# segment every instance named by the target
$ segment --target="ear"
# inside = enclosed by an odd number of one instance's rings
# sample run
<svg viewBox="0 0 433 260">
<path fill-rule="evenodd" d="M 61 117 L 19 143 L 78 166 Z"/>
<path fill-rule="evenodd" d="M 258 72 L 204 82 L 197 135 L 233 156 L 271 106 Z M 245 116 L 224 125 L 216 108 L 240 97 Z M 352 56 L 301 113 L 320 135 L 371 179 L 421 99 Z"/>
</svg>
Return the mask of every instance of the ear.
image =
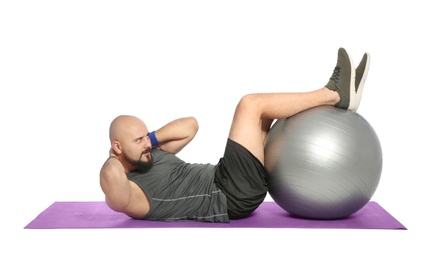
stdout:
<svg viewBox="0 0 433 260">
<path fill-rule="evenodd" d="M 112 144 L 112 150 L 118 155 L 120 155 L 122 153 L 122 149 L 120 143 L 117 141 L 113 141 Z"/>
</svg>

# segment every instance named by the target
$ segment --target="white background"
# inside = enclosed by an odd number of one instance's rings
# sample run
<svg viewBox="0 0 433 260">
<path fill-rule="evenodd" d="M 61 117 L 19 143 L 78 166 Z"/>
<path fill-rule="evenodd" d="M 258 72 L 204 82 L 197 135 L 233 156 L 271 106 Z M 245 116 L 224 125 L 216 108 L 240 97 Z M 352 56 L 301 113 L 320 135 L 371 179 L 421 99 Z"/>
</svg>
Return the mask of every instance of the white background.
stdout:
<svg viewBox="0 0 433 260">
<path fill-rule="evenodd" d="M 428 1 L 236 1 L 111 1 L 0 1 L 0 108 L 1 118 L 0 137 L 1 183 L 0 259 L 102 259 L 106 257 L 124 259 L 168 258 L 181 259 L 311 259 L 315 257 L 325 259 L 432 259 L 431 184 L 432 139 L 431 106 L 433 42 L 431 35 L 432 16 Z M 372 199 L 377 202 L 407 227 L 408 231 L 388 230 L 242 229 L 175 229 L 27 230 L 23 227 L 55 201 L 100 201 L 104 198 L 99 186 L 99 171 L 109 149 L 108 127 L 112 119 L 119 114 L 131 114 L 141 117 L 152 130 L 177 117 L 196 116 L 201 126 L 195 140 L 178 155 L 186 161 L 216 163 L 223 151 L 235 105 L 242 95 L 252 92 L 307 91 L 322 87 L 328 80 L 334 67 L 339 46 L 347 48 L 357 64 L 365 51 L 371 53 L 372 61 L 359 113 L 371 123 L 381 140 L 384 160 L 381 182 Z"/>
</svg>

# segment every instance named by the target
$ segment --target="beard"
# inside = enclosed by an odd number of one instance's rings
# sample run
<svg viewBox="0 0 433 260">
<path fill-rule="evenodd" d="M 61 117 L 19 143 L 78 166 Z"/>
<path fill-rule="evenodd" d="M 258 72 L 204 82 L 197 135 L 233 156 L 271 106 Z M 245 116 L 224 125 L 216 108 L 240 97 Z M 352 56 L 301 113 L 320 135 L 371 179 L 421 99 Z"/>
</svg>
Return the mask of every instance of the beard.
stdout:
<svg viewBox="0 0 433 260">
<path fill-rule="evenodd" d="M 143 172 L 147 172 L 153 165 L 153 159 L 150 153 L 147 157 L 148 161 L 136 160 L 133 159 L 128 156 L 125 156 L 125 159 L 133 166 L 136 171 Z"/>
</svg>

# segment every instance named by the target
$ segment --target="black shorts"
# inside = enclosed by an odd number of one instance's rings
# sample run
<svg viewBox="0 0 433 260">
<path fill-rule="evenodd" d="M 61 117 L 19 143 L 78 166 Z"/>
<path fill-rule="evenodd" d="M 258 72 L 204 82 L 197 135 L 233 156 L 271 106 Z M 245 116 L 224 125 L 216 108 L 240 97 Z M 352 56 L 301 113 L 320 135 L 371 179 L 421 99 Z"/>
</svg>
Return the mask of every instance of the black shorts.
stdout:
<svg viewBox="0 0 433 260">
<path fill-rule="evenodd" d="M 264 200 L 268 191 L 268 185 L 269 173 L 262 164 L 253 154 L 240 144 L 228 139 L 224 154 L 217 166 L 215 177 L 215 184 L 223 191 L 227 198 L 228 212 L 230 219 L 237 219 L 245 217 L 251 214 Z"/>
</svg>

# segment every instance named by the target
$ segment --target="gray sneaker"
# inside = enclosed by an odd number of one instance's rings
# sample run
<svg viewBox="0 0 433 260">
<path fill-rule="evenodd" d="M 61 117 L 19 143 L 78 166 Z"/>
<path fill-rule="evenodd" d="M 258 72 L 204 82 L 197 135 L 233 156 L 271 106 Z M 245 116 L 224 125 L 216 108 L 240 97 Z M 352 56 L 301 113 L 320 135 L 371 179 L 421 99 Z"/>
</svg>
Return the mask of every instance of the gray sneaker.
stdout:
<svg viewBox="0 0 433 260">
<path fill-rule="evenodd" d="M 356 104 L 355 81 L 355 69 L 353 65 L 352 59 L 350 55 L 343 47 L 338 50 L 338 56 L 337 63 L 332 76 L 326 86 L 328 89 L 332 90 L 337 91 L 340 96 L 340 101 L 334 106 L 336 107 L 349 110 L 354 110 Z"/>
<path fill-rule="evenodd" d="M 370 55 L 369 53 L 365 53 L 361 61 L 356 69 L 355 86 L 356 98 L 356 102 L 353 111 L 357 110 L 360 104 L 364 86 L 369 70 L 370 62 Z"/>
</svg>

